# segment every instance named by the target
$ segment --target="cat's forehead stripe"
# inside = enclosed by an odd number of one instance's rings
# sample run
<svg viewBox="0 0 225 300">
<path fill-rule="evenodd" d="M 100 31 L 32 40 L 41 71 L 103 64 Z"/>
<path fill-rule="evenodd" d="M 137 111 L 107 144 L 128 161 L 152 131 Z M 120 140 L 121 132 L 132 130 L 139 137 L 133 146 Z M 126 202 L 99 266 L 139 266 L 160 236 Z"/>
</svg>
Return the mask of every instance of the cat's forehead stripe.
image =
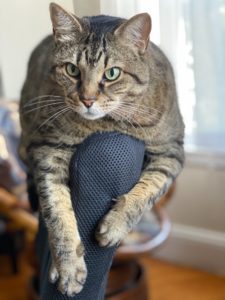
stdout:
<svg viewBox="0 0 225 300">
<path fill-rule="evenodd" d="M 108 52 L 107 51 L 107 43 L 105 38 L 103 35 L 102 40 L 102 45 L 104 53 Z"/>
<path fill-rule="evenodd" d="M 74 61 L 76 61 L 76 65 L 79 65 L 80 61 L 84 61 L 85 59 L 85 63 L 88 65 L 96 66 L 96 65 L 100 60 L 103 56 L 104 66 L 105 67 L 106 67 L 109 59 L 107 54 L 105 38 L 97 39 L 95 39 L 94 34 L 89 34 L 80 48 L 75 55 L 75 57 Z"/>
<path fill-rule="evenodd" d="M 102 55 L 102 51 L 100 49 L 97 59 L 97 61 L 98 63 Z"/>
<path fill-rule="evenodd" d="M 76 62 L 77 67 L 81 59 L 82 53 L 81 49 L 79 52 L 78 50 L 76 61 Z"/>
</svg>

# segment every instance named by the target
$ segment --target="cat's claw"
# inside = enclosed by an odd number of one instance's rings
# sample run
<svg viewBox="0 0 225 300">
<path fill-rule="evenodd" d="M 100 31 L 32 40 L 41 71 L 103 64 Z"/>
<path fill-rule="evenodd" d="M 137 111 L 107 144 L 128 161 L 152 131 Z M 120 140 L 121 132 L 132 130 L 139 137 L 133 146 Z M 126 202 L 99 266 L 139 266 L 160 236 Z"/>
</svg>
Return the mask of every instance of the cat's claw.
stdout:
<svg viewBox="0 0 225 300">
<path fill-rule="evenodd" d="M 51 283 L 55 283 L 58 279 L 59 278 L 59 274 L 53 262 L 52 262 L 49 273 L 49 279 Z"/>
<path fill-rule="evenodd" d="M 126 236 L 129 231 L 129 228 L 125 218 L 122 217 L 121 214 L 113 210 L 111 210 L 103 219 L 100 223 L 96 231 L 96 238 L 99 243 L 100 246 L 108 246 L 106 247 L 116 246 L 120 244 L 120 243 Z"/>
</svg>

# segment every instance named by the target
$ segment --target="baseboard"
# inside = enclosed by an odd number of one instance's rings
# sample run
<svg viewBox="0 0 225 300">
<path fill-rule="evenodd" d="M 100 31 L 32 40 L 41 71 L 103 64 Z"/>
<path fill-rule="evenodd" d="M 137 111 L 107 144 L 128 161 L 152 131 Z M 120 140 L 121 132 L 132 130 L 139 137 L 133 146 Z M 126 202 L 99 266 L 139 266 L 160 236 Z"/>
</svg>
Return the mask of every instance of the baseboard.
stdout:
<svg viewBox="0 0 225 300">
<path fill-rule="evenodd" d="M 173 224 L 171 234 L 167 242 L 159 249 L 154 253 L 154 256 L 169 261 L 206 270 L 218 274 L 225 275 L 225 233 L 223 232 L 214 231 L 195 227 L 178 224 Z"/>
</svg>

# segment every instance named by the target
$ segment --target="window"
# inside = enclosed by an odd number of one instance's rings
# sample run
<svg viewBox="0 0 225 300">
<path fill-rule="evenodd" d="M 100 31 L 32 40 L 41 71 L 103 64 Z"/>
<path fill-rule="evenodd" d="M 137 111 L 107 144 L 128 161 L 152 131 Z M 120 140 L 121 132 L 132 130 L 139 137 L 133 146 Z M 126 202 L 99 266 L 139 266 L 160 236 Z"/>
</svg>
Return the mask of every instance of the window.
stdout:
<svg viewBox="0 0 225 300">
<path fill-rule="evenodd" d="M 175 70 L 179 98 L 181 110 L 186 124 L 186 143 L 187 149 L 199 149 L 206 150 L 210 152 L 225 152 L 225 52 L 225 0 L 173 0 L 169 1 L 163 0 L 159 0 L 160 22 L 160 43 L 162 47 L 171 59 Z"/>
</svg>

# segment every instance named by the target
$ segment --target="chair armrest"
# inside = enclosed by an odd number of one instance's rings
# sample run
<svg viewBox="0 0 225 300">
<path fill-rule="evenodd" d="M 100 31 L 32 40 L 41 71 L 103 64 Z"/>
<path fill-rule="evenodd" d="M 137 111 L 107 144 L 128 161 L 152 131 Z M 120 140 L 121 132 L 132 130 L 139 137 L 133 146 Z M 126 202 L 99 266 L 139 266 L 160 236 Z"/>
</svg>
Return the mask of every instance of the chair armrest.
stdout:
<svg viewBox="0 0 225 300">
<path fill-rule="evenodd" d="M 4 189 L 0 187 L 0 213 L 2 214 L 10 220 L 13 228 L 22 229 L 33 239 L 35 237 L 38 230 L 38 219 L 30 213 L 21 208 L 18 207 L 18 199 L 13 195 Z"/>
</svg>

